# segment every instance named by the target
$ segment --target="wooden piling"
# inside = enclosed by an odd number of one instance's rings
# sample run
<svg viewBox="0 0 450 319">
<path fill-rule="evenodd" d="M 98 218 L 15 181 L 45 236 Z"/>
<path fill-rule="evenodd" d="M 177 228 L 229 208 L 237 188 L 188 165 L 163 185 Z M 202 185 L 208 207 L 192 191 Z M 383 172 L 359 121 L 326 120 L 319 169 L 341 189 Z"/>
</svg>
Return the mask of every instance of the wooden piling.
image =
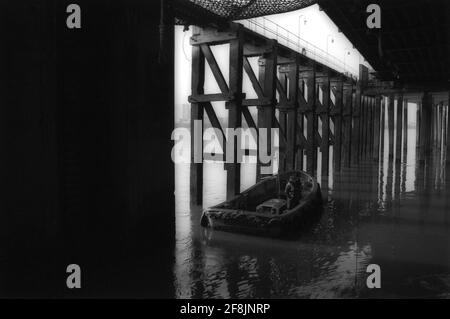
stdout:
<svg viewBox="0 0 450 319">
<path fill-rule="evenodd" d="M 342 164 L 346 167 L 350 167 L 351 163 L 351 153 L 352 147 L 351 149 L 352 125 L 352 112 L 353 90 L 353 84 L 345 84 L 343 92 L 343 110 L 342 114 L 343 118 L 342 133 Z"/>
<path fill-rule="evenodd" d="M 381 96 L 377 95 L 375 98 L 374 105 L 374 123 L 373 134 L 374 138 L 373 149 L 373 156 L 372 156 L 374 160 L 378 160 L 379 158 L 380 144 L 380 137 L 381 129 L 380 125 L 381 121 L 380 117 L 381 113 Z"/>
<path fill-rule="evenodd" d="M 334 171 L 340 171 L 341 167 L 342 157 L 342 146 L 343 124 L 343 87 L 344 87 L 342 79 L 338 79 L 334 84 L 333 91 L 335 99 L 334 106 L 331 114 L 333 119 L 334 127 L 334 134 L 333 155 Z"/>
<path fill-rule="evenodd" d="M 395 101 L 395 97 L 393 94 L 389 96 L 388 107 L 387 111 L 388 113 L 388 127 L 389 147 L 389 157 L 391 160 L 394 156 L 394 127 L 395 123 L 394 122 Z"/>
<path fill-rule="evenodd" d="M 404 101 L 403 120 L 403 158 L 406 159 L 408 147 L 408 101 L 406 98 Z"/>
<path fill-rule="evenodd" d="M 330 119 L 329 115 L 330 107 L 330 79 L 328 74 L 321 78 L 319 84 L 322 90 L 323 96 L 322 104 L 317 109 L 317 115 L 321 117 L 322 124 L 321 145 L 320 146 L 322 157 L 322 163 L 321 168 L 322 176 L 329 176 L 329 157 L 330 143 L 329 145 L 330 137 Z"/>
<path fill-rule="evenodd" d="M 289 64 L 288 78 L 289 80 L 288 86 L 289 98 L 287 120 L 287 130 L 286 134 L 287 138 L 286 166 L 287 171 L 295 169 L 296 152 L 297 140 L 297 114 L 299 106 L 298 100 L 299 90 L 299 65 L 298 60 L 293 63 Z"/>
<path fill-rule="evenodd" d="M 449 93 L 449 97 L 447 107 L 446 130 L 446 163 L 450 165 L 450 91 Z"/>
<path fill-rule="evenodd" d="M 267 146 L 267 154 L 272 156 L 271 142 L 272 138 L 271 134 L 271 130 L 274 126 L 276 101 L 277 61 L 277 49 L 276 42 L 273 42 L 273 44 L 269 51 L 259 59 L 259 81 L 263 89 L 264 95 L 269 102 L 269 104 L 262 106 L 258 106 L 257 125 L 259 129 L 267 129 L 267 139 L 265 143 Z M 263 167 L 270 170 L 270 166 L 274 163 L 262 163 L 259 155 L 262 145 L 260 145 L 260 141 L 258 141 L 257 179 L 259 180 L 263 177 L 262 170 Z"/>
<path fill-rule="evenodd" d="M 203 183 L 203 143 L 199 143 L 198 133 L 202 139 L 203 131 L 203 106 L 198 102 L 196 103 L 191 103 L 191 122 L 190 126 L 191 130 L 191 150 L 190 173 L 190 195 L 191 205 L 199 205 L 202 203 Z M 205 69 L 205 58 L 200 47 L 198 46 L 192 46 L 192 62 L 191 66 L 192 70 L 191 81 L 191 87 L 192 95 L 200 95 L 204 93 Z"/>
<path fill-rule="evenodd" d="M 243 69 L 243 36 L 239 29 L 237 32 L 237 38 L 230 40 L 229 71 L 229 91 L 233 99 L 225 104 L 228 111 L 228 128 L 233 129 L 242 128 L 242 102 L 243 98 L 242 93 Z M 227 200 L 232 198 L 240 192 L 240 159 L 238 157 L 238 150 L 241 146 L 241 142 L 237 136 L 233 136 L 234 140 L 233 146 L 234 150 L 234 159 L 233 163 L 226 163 L 225 165 L 227 173 Z"/>
<path fill-rule="evenodd" d="M 352 112 L 353 124 L 351 150 L 351 160 L 352 164 L 356 164 L 359 162 L 360 146 L 360 123 L 361 117 L 360 119 L 361 111 L 361 85 L 359 81 L 356 85 L 356 89 L 353 97 L 353 101 L 352 105 L 353 107 Z"/>
<path fill-rule="evenodd" d="M 382 159 L 384 155 L 385 141 L 386 140 L 385 135 L 385 123 L 386 101 L 384 97 L 382 96 L 380 97 L 381 101 L 380 129 L 380 158 Z"/>
<path fill-rule="evenodd" d="M 399 95 L 397 102 L 397 114 L 396 135 L 396 154 L 395 159 L 396 157 L 396 162 L 401 162 L 402 144 L 402 135 L 403 129 L 402 131 L 403 119 L 403 96 Z"/>
<path fill-rule="evenodd" d="M 308 104 L 308 108 L 306 112 L 307 128 L 307 172 L 310 174 L 315 175 L 316 168 L 317 152 L 317 143 L 316 139 L 317 129 L 316 101 L 316 73 L 315 64 L 313 64 L 311 70 L 307 71 L 306 79 L 307 91 L 308 98 L 307 99 Z"/>
<path fill-rule="evenodd" d="M 433 100 L 432 95 L 427 92 L 425 92 L 422 99 L 421 115 L 420 138 L 419 161 L 424 162 L 427 156 L 430 155 L 431 149 L 431 141 L 432 129 L 431 125 L 432 121 L 432 106 Z"/>
</svg>

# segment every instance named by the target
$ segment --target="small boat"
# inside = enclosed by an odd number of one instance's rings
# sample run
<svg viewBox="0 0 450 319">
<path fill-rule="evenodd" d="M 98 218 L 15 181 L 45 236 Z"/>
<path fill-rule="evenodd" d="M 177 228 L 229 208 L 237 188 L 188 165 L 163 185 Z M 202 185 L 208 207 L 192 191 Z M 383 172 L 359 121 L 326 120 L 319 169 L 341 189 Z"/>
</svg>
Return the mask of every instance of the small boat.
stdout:
<svg viewBox="0 0 450 319">
<path fill-rule="evenodd" d="M 292 171 L 265 178 L 247 190 L 230 200 L 204 210 L 201 219 L 201 226 L 219 230 L 257 235 L 276 237 L 286 234 L 293 230 L 297 229 L 315 216 L 319 214 L 322 201 L 320 186 L 314 178 L 302 171 Z M 301 196 L 298 202 L 294 207 L 288 208 L 287 200 L 284 191 L 286 184 L 292 176 L 301 186 Z"/>
</svg>

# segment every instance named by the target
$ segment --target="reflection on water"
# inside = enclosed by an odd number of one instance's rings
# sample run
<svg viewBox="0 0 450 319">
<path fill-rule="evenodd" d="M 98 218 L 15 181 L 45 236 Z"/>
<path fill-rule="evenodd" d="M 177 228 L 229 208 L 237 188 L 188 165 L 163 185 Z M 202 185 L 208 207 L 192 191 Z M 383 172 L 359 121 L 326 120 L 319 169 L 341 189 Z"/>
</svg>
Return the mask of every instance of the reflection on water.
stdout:
<svg viewBox="0 0 450 319">
<path fill-rule="evenodd" d="M 319 222 L 294 240 L 278 240 L 206 230 L 198 226 L 202 207 L 189 208 L 189 164 L 178 164 L 176 168 L 177 230 L 176 262 L 174 269 L 176 276 L 176 297 L 193 298 L 336 298 L 395 297 L 450 297 L 450 250 L 449 205 L 450 191 L 448 187 L 449 178 L 440 154 L 436 154 L 423 165 L 416 165 L 415 132 L 412 128 L 409 132 L 407 157 L 400 164 L 389 159 L 387 142 L 384 148 L 381 161 L 366 160 L 356 167 L 343 169 L 340 173 L 333 172 L 330 179 L 319 178 L 326 201 L 324 211 Z M 221 164 L 205 164 L 204 197 L 204 208 L 225 200 L 226 175 Z M 382 272 L 382 288 L 370 290 L 366 286 L 366 266 L 371 263 L 380 264 Z M 249 164 L 242 169 L 242 189 L 254 184 L 255 179 L 255 167 Z"/>
</svg>

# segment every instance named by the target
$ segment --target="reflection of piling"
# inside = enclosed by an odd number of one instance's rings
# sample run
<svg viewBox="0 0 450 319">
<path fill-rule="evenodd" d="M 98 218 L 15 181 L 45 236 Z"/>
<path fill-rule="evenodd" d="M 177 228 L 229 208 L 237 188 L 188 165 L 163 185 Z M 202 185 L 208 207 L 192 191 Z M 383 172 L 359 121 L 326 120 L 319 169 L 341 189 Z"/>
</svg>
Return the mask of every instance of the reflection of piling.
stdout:
<svg viewBox="0 0 450 319">
<path fill-rule="evenodd" d="M 419 157 L 418 159 L 420 163 L 424 162 L 427 156 L 429 156 L 431 151 L 431 137 L 432 133 L 431 129 L 432 117 L 432 102 L 433 100 L 431 94 L 425 92 L 422 99 L 421 107 L 420 120 L 419 151 Z"/>
<path fill-rule="evenodd" d="M 405 165 L 407 161 L 408 143 L 408 100 L 405 100 L 404 102 L 403 121 L 403 162 Z"/>
<path fill-rule="evenodd" d="M 404 105 L 403 101 L 403 97 L 404 96 L 400 95 L 397 100 L 397 110 L 396 137 L 396 149 L 395 158 L 396 162 L 400 162 L 401 160 L 402 144 L 402 135 L 403 129 L 402 131 L 403 120 L 403 116 L 402 118 L 403 113 L 403 109 Z"/>
<path fill-rule="evenodd" d="M 394 156 L 394 113 L 395 105 L 394 103 L 395 97 L 393 94 L 389 96 L 388 109 L 387 108 L 388 116 L 388 127 L 389 147 L 389 158 L 393 158 Z"/>
</svg>

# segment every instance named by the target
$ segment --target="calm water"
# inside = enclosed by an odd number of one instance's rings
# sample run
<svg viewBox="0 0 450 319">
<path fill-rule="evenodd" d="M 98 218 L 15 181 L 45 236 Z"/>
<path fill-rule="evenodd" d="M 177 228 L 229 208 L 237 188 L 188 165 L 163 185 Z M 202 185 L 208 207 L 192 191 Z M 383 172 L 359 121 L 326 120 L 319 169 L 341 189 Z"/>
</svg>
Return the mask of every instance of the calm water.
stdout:
<svg viewBox="0 0 450 319">
<path fill-rule="evenodd" d="M 357 167 L 344 169 L 341 173 L 332 173 L 329 179 L 319 178 L 325 200 L 324 211 L 315 225 L 292 240 L 278 240 L 214 231 L 206 231 L 198 225 L 202 207 L 189 208 L 189 165 L 179 163 L 176 168 L 177 232 L 176 263 L 174 269 L 176 280 L 175 284 L 177 297 L 194 298 L 336 298 L 407 297 L 450 297 L 450 230 L 449 226 L 450 174 L 442 163 L 442 157 L 438 153 L 424 166 L 416 165 L 415 152 L 415 130 L 409 130 L 407 156 L 400 165 L 390 161 L 386 155 L 380 163 L 367 159 Z M 204 164 L 204 208 L 225 200 L 226 174 L 221 163 Z M 382 289 L 366 289 L 366 266 L 371 263 L 380 264 L 382 274 Z M 249 163 L 243 168 L 241 189 L 245 189 L 255 182 L 255 167 Z M 386 144 L 384 154 L 389 151 Z"/>
</svg>

